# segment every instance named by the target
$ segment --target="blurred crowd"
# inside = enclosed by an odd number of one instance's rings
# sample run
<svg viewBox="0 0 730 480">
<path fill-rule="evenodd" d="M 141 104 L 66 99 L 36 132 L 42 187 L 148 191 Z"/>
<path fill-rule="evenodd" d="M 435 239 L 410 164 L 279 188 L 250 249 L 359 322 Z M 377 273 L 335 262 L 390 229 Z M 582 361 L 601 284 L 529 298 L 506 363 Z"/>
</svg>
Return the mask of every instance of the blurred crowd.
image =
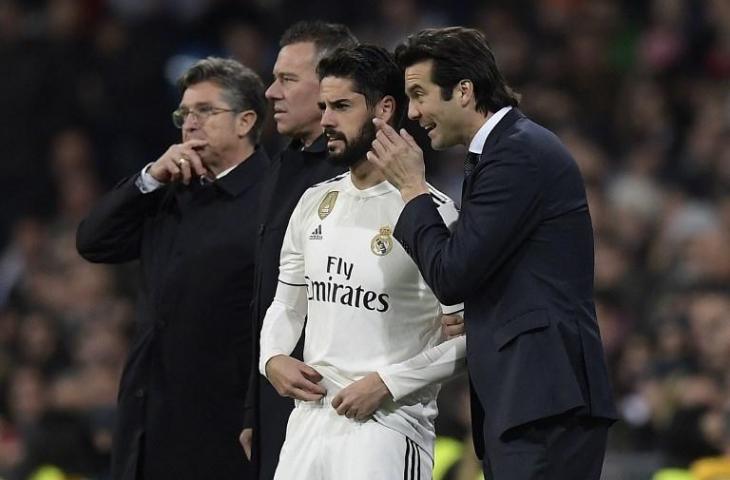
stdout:
<svg viewBox="0 0 730 480">
<path fill-rule="evenodd" d="M 365 2 L 270 0 L 0 0 L 0 111 L 2 115 L 0 181 L 3 208 L 0 212 L 0 477 L 7 480 L 81 478 L 104 480 L 107 476 L 117 385 L 133 322 L 136 266 L 107 267 L 88 264 L 77 256 L 74 245 L 75 227 L 101 193 L 159 156 L 179 136 L 169 118 L 179 99 L 173 81 L 193 60 L 210 55 L 232 56 L 270 80 L 280 33 L 295 20 L 315 18 L 346 23 L 362 41 L 393 47 L 409 33 L 424 27 L 460 24 L 480 28 L 490 41 L 506 79 L 522 96 L 522 111 L 559 134 L 577 160 L 585 178 L 596 237 L 596 297 L 598 317 L 622 419 L 612 430 L 604 475 L 605 479 L 707 480 L 730 475 L 730 0 L 514 0 L 510 1 L 374 0 Z M 438 427 L 450 456 L 437 462 L 439 479 L 477 479 L 468 451 L 468 397 L 462 380 L 445 387 Z M 426 151 L 431 182 L 459 199 L 463 152 Z M 273 155 L 284 145 L 269 123 L 263 144 Z"/>
</svg>

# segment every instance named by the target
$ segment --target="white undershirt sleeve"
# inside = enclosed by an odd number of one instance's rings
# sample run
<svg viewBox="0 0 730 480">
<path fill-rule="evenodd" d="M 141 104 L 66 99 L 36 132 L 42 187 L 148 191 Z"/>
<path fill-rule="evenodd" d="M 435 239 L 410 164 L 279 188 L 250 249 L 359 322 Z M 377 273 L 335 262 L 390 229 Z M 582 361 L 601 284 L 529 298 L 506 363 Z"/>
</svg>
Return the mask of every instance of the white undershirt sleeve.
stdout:
<svg viewBox="0 0 730 480">
<path fill-rule="evenodd" d="M 433 384 L 442 382 L 466 371 L 466 337 L 462 335 L 438 344 L 401 363 L 387 366 L 376 370 L 396 402 L 420 389 Z"/>
<path fill-rule="evenodd" d="M 135 183 L 138 188 L 140 192 L 144 194 L 152 192 L 162 187 L 164 184 L 155 179 L 149 172 L 152 163 L 148 163 L 141 171 L 140 174 Z"/>
<path fill-rule="evenodd" d="M 304 271 L 304 257 L 302 252 L 299 231 L 300 200 L 290 219 L 281 249 L 279 282 L 273 302 L 267 310 L 261 330 L 259 368 L 262 375 L 266 376 L 265 368 L 268 361 L 276 355 L 290 355 L 297 343 L 301 335 L 307 313 L 307 290 Z"/>
<path fill-rule="evenodd" d="M 464 307 L 463 303 L 453 305 L 449 306 L 441 304 L 442 313 L 445 315 L 449 315 L 460 314 L 463 316 Z"/>
</svg>

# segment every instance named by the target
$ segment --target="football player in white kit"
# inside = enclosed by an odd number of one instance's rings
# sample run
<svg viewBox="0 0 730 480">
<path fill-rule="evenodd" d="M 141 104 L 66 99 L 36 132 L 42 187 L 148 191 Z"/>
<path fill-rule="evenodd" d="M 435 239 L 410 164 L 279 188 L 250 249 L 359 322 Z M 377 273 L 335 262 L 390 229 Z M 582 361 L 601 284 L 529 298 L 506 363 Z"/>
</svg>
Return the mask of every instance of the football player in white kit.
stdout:
<svg viewBox="0 0 730 480">
<path fill-rule="evenodd" d="M 433 463 L 434 424 L 438 383 L 465 369 L 465 340 L 463 336 L 441 342 L 440 314 L 460 311 L 462 306 L 442 307 L 419 273 L 417 266 L 392 236 L 392 230 L 404 205 L 399 193 L 364 157 L 375 137 L 374 116 L 396 125 L 405 106 L 403 75 L 388 52 L 379 47 L 363 45 L 347 50 L 339 50 L 319 63 L 322 121 L 331 155 L 350 166 L 350 172 L 306 190 L 293 213 L 282 245 L 279 283 L 276 296 L 265 317 L 261 335 L 260 371 L 270 380 L 279 393 L 296 398 L 275 478 L 279 480 L 305 479 L 310 480 L 431 479 Z M 454 222 L 458 212 L 450 199 L 433 188 L 432 197 L 447 224 Z M 304 363 L 289 357 L 305 325 Z"/>
</svg>

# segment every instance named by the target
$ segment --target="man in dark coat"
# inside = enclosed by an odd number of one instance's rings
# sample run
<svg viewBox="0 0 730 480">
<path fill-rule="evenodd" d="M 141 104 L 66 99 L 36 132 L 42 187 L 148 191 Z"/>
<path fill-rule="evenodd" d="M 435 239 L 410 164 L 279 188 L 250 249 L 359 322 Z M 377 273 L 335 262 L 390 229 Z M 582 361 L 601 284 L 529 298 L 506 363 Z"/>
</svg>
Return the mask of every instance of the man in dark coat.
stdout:
<svg viewBox="0 0 730 480">
<path fill-rule="evenodd" d="M 609 424 L 616 418 L 593 302 L 593 235 L 583 182 L 576 163 L 555 135 L 526 118 L 518 109 L 518 98 L 506 85 L 482 34 L 469 28 L 428 29 L 412 36 L 395 52 L 405 72 L 406 91 L 409 97 L 409 117 L 426 129 L 434 149 L 460 144 L 468 147 L 461 214 L 451 234 L 436 212 L 425 184 L 422 152 L 406 132 L 397 133 L 382 122 L 368 159 L 381 167 L 407 203 L 394 229 L 394 236 L 413 257 L 428 284 L 445 305 L 464 300 L 467 337 L 467 360 L 472 393 L 472 415 L 475 445 L 487 478 L 498 480 L 599 480 Z"/>
<path fill-rule="evenodd" d="M 254 247 L 258 224 L 253 213 L 258 210 L 261 180 L 269 163 L 266 154 L 257 145 L 266 110 L 263 83 L 253 71 L 232 60 L 208 58 L 192 66 L 178 82 L 183 96 L 179 108 L 172 114 L 175 125 L 182 129 L 182 143 L 171 146 L 159 159 L 122 181 L 106 195 L 79 226 L 76 245 L 81 255 L 92 262 L 117 263 L 140 259 L 141 269 L 137 326 L 120 385 L 118 415 L 112 458 L 112 478 L 116 480 L 251 479 L 250 466 L 240 450 L 237 437 L 243 425 L 244 403 L 251 362 L 250 306 L 254 267 Z"/>
<path fill-rule="evenodd" d="M 257 365 L 259 356 L 258 341 L 263 318 L 274 297 L 279 273 L 280 251 L 287 225 L 292 212 L 302 194 L 308 187 L 344 172 L 347 168 L 328 159 L 326 143 L 320 123 L 321 115 L 319 107 L 319 79 L 315 70 L 320 59 L 337 48 L 354 46 L 358 42 L 345 26 L 320 22 L 300 22 L 287 29 L 280 41 L 280 50 L 274 69 L 274 80 L 265 95 L 273 103 L 274 119 L 279 133 L 291 138 L 290 145 L 277 156 L 264 182 L 261 214 L 257 243 L 257 259 L 252 310 L 254 344 L 252 365 Z M 251 372 L 246 408 L 246 428 L 241 434 L 241 442 L 254 467 L 257 479 L 266 480 L 273 478 L 286 431 L 287 420 L 293 408 L 293 400 L 278 395 L 267 379 L 259 374 L 254 367 Z M 301 360 L 302 341 L 292 355 Z"/>
</svg>

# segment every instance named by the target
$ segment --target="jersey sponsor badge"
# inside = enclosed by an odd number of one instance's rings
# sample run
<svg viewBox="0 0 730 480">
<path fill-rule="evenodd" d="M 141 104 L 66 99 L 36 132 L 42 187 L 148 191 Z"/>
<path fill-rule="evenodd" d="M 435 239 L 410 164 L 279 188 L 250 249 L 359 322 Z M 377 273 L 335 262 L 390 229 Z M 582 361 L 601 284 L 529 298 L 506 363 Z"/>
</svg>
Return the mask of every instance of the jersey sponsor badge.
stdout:
<svg viewBox="0 0 730 480">
<path fill-rule="evenodd" d="M 380 228 L 380 229 L 378 234 L 372 239 L 371 244 L 371 250 L 375 255 L 380 256 L 385 256 L 391 251 L 393 247 L 392 230 L 390 226 L 384 226 Z"/>
<path fill-rule="evenodd" d="M 320 219 L 323 220 L 329 215 L 334 208 L 339 192 L 337 191 L 329 191 L 325 196 L 321 202 L 318 209 L 318 214 Z"/>
</svg>

